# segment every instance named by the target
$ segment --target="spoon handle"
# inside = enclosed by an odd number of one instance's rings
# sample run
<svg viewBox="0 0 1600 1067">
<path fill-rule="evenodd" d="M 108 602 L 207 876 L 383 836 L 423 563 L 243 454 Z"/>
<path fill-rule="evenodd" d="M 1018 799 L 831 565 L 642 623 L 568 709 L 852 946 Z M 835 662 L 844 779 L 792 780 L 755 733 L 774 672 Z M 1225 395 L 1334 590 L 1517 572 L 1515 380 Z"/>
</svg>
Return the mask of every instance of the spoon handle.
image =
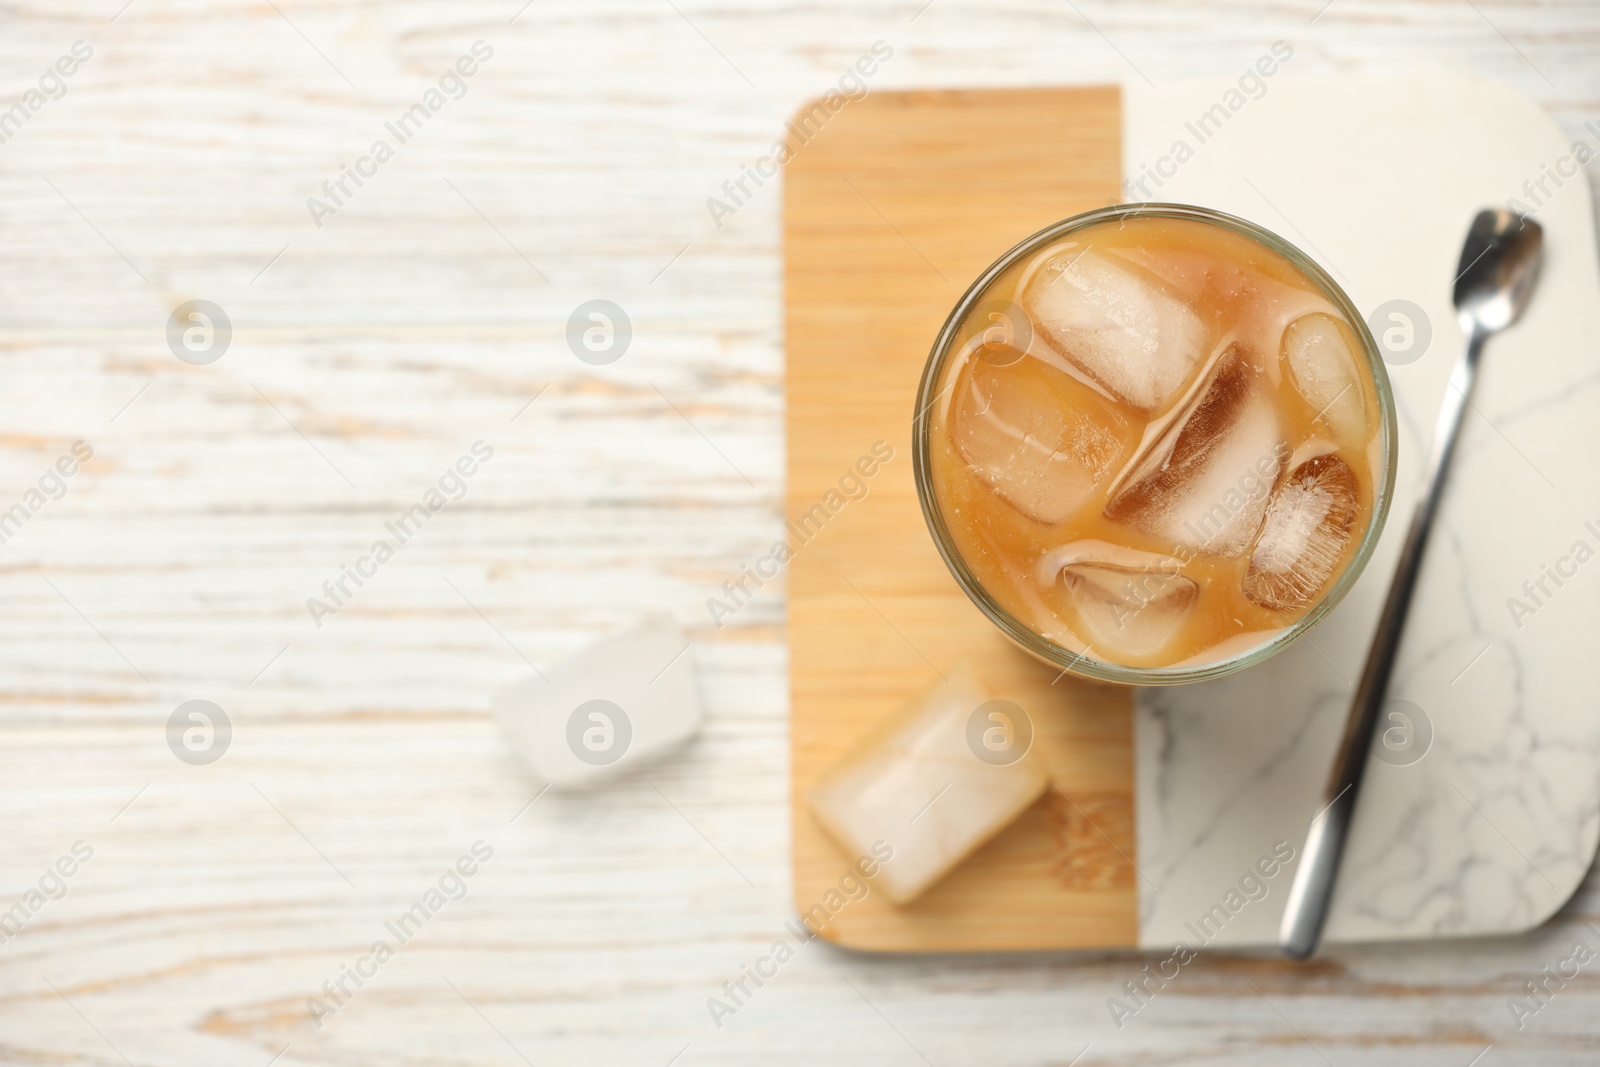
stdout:
<svg viewBox="0 0 1600 1067">
<path fill-rule="evenodd" d="M 1279 948 L 1292 958 L 1305 959 L 1315 951 L 1322 932 L 1369 753 L 1371 740 L 1385 696 L 1426 546 L 1487 333 L 1473 327 L 1465 351 L 1453 370 L 1439 414 L 1425 480 L 1354 698 L 1324 794 L 1324 807 L 1312 820 L 1279 929 Z"/>
</svg>

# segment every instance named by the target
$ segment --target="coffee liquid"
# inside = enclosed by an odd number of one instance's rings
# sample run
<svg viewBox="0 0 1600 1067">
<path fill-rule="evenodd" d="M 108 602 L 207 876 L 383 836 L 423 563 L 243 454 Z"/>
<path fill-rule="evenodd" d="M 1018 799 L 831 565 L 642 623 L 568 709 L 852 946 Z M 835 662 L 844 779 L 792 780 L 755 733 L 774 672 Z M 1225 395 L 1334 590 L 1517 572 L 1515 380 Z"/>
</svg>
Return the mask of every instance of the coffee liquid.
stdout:
<svg viewBox="0 0 1600 1067">
<path fill-rule="evenodd" d="M 1092 224 L 1023 259 L 995 279 L 960 326 L 930 411 L 930 468 L 937 504 L 957 551 L 986 591 L 1016 619 L 1068 650 L 1127 667 L 1189 666 L 1229 658 L 1266 641 L 1311 610 L 1350 563 L 1370 521 L 1382 456 L 1378 392 L 1356 331 L 1314 281 L 1274 250 L 1223 227 L 1184 219 L 1138 218 Z"/>
</svg>

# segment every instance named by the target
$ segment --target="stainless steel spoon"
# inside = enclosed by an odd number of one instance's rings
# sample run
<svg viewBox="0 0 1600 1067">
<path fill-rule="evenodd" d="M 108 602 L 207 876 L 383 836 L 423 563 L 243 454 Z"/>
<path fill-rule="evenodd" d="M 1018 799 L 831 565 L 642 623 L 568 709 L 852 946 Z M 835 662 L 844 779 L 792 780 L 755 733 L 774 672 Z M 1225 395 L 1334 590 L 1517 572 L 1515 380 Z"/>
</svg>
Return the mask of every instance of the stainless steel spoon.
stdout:
<svg viewBox="0 0 1600 1067">
<path fill-rule="evenodd" d="M 1279 946 L 1288 956 L 1304 960 L 1316 950 L 1324 925 L 1345 841 L 1351 824 L 1377 718 L 1385 696 L 1444 479 L 1486 339 L 1514 323 L 1529 300 L 1541 258 L 1542 234 L 1540 225 L 1506 210 L 1484 210 L 1475 217 L 1463 246 L 1452 298 L 1468 345 L 1453 371 L 1438 419 L 1425 482 L 1372 643 L 1331 772 L 1321 812 L 1312 820 L 1279 929 Z"/>
</svg>

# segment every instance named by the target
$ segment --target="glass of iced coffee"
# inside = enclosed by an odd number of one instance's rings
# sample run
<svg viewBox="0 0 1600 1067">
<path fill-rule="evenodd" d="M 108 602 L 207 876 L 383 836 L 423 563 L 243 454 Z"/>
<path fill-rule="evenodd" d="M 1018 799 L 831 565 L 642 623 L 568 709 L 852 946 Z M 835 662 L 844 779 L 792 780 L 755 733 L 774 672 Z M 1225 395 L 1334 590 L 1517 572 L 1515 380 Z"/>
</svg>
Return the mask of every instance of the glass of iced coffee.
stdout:
<svg viewBox="0 0 1600 1067">
<path fill-rule="evenodd" d="M 1152 204 L 1101 209 L 1049 226 L 1003 255 L 964 294 L 938 336 L 921 380 L 914 424 L 915 472 L 923 511 L 940 552 L 966 594 L 1016 643 L 1042 660 L 1083 676 L 1131 684 L 1171 684 L 1217 677 L 1261 661 L 1290 644 L 1335 605 L 1356 579 L 1378 538 L 1392 495 L 1396 458 L 1395 407 L 1379 349 L 1347 295 L 1315 262 L 1280 237 L 1242 219 L 1192 206 Z"/>
</svg>

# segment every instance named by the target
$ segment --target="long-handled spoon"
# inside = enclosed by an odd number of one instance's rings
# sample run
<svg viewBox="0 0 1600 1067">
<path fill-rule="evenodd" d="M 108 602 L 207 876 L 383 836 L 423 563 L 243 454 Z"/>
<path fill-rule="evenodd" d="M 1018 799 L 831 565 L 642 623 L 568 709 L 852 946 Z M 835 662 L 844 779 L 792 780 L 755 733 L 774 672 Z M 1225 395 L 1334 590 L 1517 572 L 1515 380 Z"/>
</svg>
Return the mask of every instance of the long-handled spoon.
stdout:
<svg viewBox="0 0 1600 1067">
<path fill-rule="evenodd" d="M 1311 823 L 1280 926 L 1279 945 L 1287 955 L 1301 960 L 1313 954 L 1321 937 L 1344 845 L 1350 828 L 1378 714 L 1384 699 L 1447 469 L 1486 339 L 1514 323 L 1528 302 L 1541 259 L 1542 231 L 1538 224 L 1505 210 L 1484 210 L 1475 217 L 1463 246 L 1453 297 L 1468 345 L 1453 371 L 1436 426 L 1426 479 L 1355 695 L 1324 797 L 1325 805 Z"/>
</svg>

